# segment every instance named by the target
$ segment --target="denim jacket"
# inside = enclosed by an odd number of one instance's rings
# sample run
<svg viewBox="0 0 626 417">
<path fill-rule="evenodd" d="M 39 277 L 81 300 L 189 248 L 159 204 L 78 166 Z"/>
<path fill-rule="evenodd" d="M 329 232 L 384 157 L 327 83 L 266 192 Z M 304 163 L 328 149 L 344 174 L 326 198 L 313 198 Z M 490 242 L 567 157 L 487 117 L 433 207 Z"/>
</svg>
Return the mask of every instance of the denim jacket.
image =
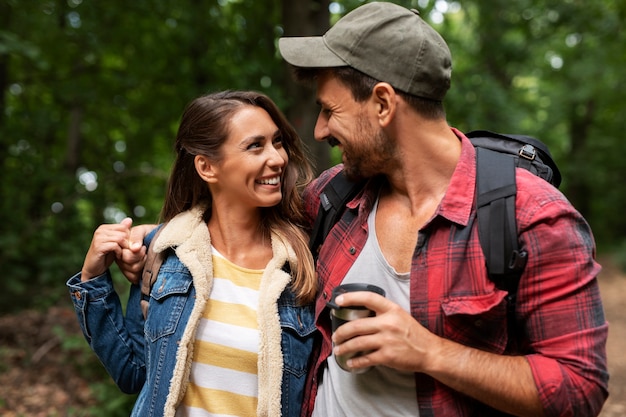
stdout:
<svg viewBox="0 0 626 417">
<path fill-rule="evenodd" d="M 154 246 L 156 252 L 171 251 L 160 268 L 156 282 L 152 288 L 148 313 L 145 322 L 140 306 L 141 293 L 139 285 L 131 285 L 125 316 L 118 296 L 114 289 L 109 271 L 86 282 L 80 282 L 80 273 L 70 278 L 67 284 L 83 334 L 90 345 L 120 389 L 126 393 L 139 393 L 131 416 L 173 416 L 184 395 L 190 372 L 195 331 L 208 301 L 212 282 L 212 265 L 209 232 L 202 218 L 203 208 L 198 207 L 177 216 L 165 225 Z M 258 364 L 258 416 L 299 416 L 309 360 L 315 332 L 313 305 L 298 306 L 289 286 L 291 276 L 282 269 L 285 264 L 294 264 L 296 260 L 293 251 L 279 236 L 272 234 L 273 257 L 264 271 L 259 294 L 258 318 L 260 337 Z"/>
</svg>

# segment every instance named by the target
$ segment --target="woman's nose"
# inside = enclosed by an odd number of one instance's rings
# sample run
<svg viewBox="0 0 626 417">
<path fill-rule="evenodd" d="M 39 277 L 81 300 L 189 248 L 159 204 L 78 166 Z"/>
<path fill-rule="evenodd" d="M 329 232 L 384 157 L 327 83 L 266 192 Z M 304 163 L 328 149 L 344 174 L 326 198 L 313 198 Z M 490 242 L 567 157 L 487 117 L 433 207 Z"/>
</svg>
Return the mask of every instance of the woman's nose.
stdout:
<svg viewBox="0 0 626 417">
<path fill-rule="evenodd" d="M 268 165 L 273 166 L 280 167 L 284 166 L 287 162 L 288 157 L 287 157 L 286 153 L 283 148 L 276 148 L 272 147 L 269 151 L 268 161 Z"/>
</svg>

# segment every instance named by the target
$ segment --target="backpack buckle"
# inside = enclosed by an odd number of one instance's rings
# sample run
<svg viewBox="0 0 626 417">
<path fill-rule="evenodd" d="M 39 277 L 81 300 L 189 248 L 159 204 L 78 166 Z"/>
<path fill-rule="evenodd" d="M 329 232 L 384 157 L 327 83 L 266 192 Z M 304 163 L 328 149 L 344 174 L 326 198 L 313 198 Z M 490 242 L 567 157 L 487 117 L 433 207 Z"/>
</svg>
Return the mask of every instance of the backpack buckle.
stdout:
<svg viewBox="0 0 626 417">
<path fill-rule="evenodd" d="M 516 270 L 518 271 L 524 269 L 528 259 L 527 260 L 528 253 L 524 250 L 514 250 L 511 256 L 508 266 L 509 270 Z"/>
<path fill-rule="evenodd" d="M 533 146 L 529 144 L 525 144 L 518 152 L 519 156 L 531 161 L 535 159 L 536 155 L 536 150 Z"/>
</svg>

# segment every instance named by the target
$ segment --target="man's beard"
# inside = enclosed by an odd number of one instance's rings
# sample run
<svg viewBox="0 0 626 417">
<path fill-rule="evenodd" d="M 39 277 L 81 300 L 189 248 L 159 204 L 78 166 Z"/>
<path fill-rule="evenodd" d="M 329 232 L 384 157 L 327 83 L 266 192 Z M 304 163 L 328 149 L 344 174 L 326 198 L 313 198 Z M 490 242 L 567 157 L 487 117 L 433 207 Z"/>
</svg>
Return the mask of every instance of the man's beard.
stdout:
<svg viewBox="0 0 626 417">
<path fill-rule="evenodd" d="M 395 146 L 393 142 L 386 133 L 379 129 L 375 131 L 368 123 L 367 118 L 362 114 L 358 120 L 356 136 L 362 140 L 355 146 L 353 141 L 351 145 L 343 143 L 344 163 L 344 171 L 347 178 L 354 181 L 371 178 L 375 176 L 389 172 L 392 166 L 396 164 L 395 154 L 396 150 Z"/>
</svg>

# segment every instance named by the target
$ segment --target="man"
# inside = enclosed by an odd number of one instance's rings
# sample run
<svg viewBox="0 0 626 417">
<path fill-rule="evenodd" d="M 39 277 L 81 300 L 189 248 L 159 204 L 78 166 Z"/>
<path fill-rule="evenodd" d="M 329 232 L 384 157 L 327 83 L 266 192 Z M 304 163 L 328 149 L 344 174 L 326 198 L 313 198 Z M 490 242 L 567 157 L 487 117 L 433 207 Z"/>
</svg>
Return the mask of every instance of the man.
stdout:
<svg viewBox="0 0 626 417">
<path fill-rule="evenodd" d="M 447 124 L 442 103 L 450 84 L 451 56 L 445 41 L 421 19 L 418 13 L 390 3 L 366 3 L 339 20 L 323 37 L 281 38 L 278 49 L 300 78 L 315 82 L 320 110 L 314 136 L 342 149 L 343 170 L 348 177 L 367 180 L 363 190 L 346 206 L 357 216 L 350 222 L 340 219 L 320 249 L 317 267 L 321 285 L 316 307 L 317 324 L 321 336 L 302 415 L 315 417 L 403 415 L 438 416 L 597 416 L 607 396 L 607 375 L 605 348 L 608 327 L 603 312 L 596 279 L 601 267 L 594 261 L 595 247 L 588 224 L 558 190 L 523 169 L 517 169 L 516 212 L 520 241 L 528 253 L 528 262 L 519 283 L 515 340 L 508 341 L 505 291 L 498 290 L 488 276 L 478 236 L 475 204 L 476 168 L 474 148 L 464 135 Z M 362 305 L 376 312 L 377 316 L 348 322 L 331 335 L 326 303 L 334 286 L 351 282 L 365 282 L 384 287 L 386 296 L 363 292 L 345 294 L 336 300 L 339 305 Z M 342 170 L 341 166 L 329 169 L 307 188 L 305 196 L 311 221 L 316 218 L 322 187 Z M 341 370 L 332 356 L 366 352 L 347 363 L 355 372 Z M 134 228 L 131 242 L 145 231 Z M 139 266 L 127 266 L 129 274 Z M 363 374 L 358 370 L 373 367 Z"/>
<path fill-rule="evenodd" d="M 522 169 L 518 169 L 516 209 L 520 240 L 530 255 L 518 289 L 516 350 L 507 351 L 506 295 L 489 280 L 478 238 L 474 197 L 476 182 L 475 150 L 465 136 L 447 125 L 442 102 L 450 84 L 451 56 L 445 41 L 421 19 L 418 13 L 390 3 L 368 3 L 341 18 L 323 37 L 281 38 L 278 45 L 283 58 L 295 68 L 300 79 L 315 81 L 321 110 L 315 129 L 315 138 L 340 147 L 346 176 L 368 180 L 363 191 L 347 205 L 357 213 L 351 224 L 341 220 L 321 247 L 317 268 L 322 286 L 317 303 L 317 323 L 322 335 L 319 358 L 313 366 L 308 402 L 302 414 L 316 417 L 400 415 L 453 416 L 517 415 L 522 416 L 597 415 L 606 399 L 608 378 L 605 353 L 607 329 L 596 280 L 600 267 L 594 260 L 595 249 L 591 232 L 583 218 L 554 187 Z M 376 312 L 376 317 L 353 321 L 339 328 L 332 336 L 325 304 L 333 287 L 346 282 L 366 282 L 384 287 L 388 298 L 365 292 L 345 294 L 339 305 L 363 305 Z M 322 187 L 341 169 L 337 167 L 323 173 L 304 193 L 312 220 L 316 216 Z M 354 369 L 374 367 L 363 374 L 343 371 L 330 356 L 367 352 L 348 363 Z"/>
</svg>

